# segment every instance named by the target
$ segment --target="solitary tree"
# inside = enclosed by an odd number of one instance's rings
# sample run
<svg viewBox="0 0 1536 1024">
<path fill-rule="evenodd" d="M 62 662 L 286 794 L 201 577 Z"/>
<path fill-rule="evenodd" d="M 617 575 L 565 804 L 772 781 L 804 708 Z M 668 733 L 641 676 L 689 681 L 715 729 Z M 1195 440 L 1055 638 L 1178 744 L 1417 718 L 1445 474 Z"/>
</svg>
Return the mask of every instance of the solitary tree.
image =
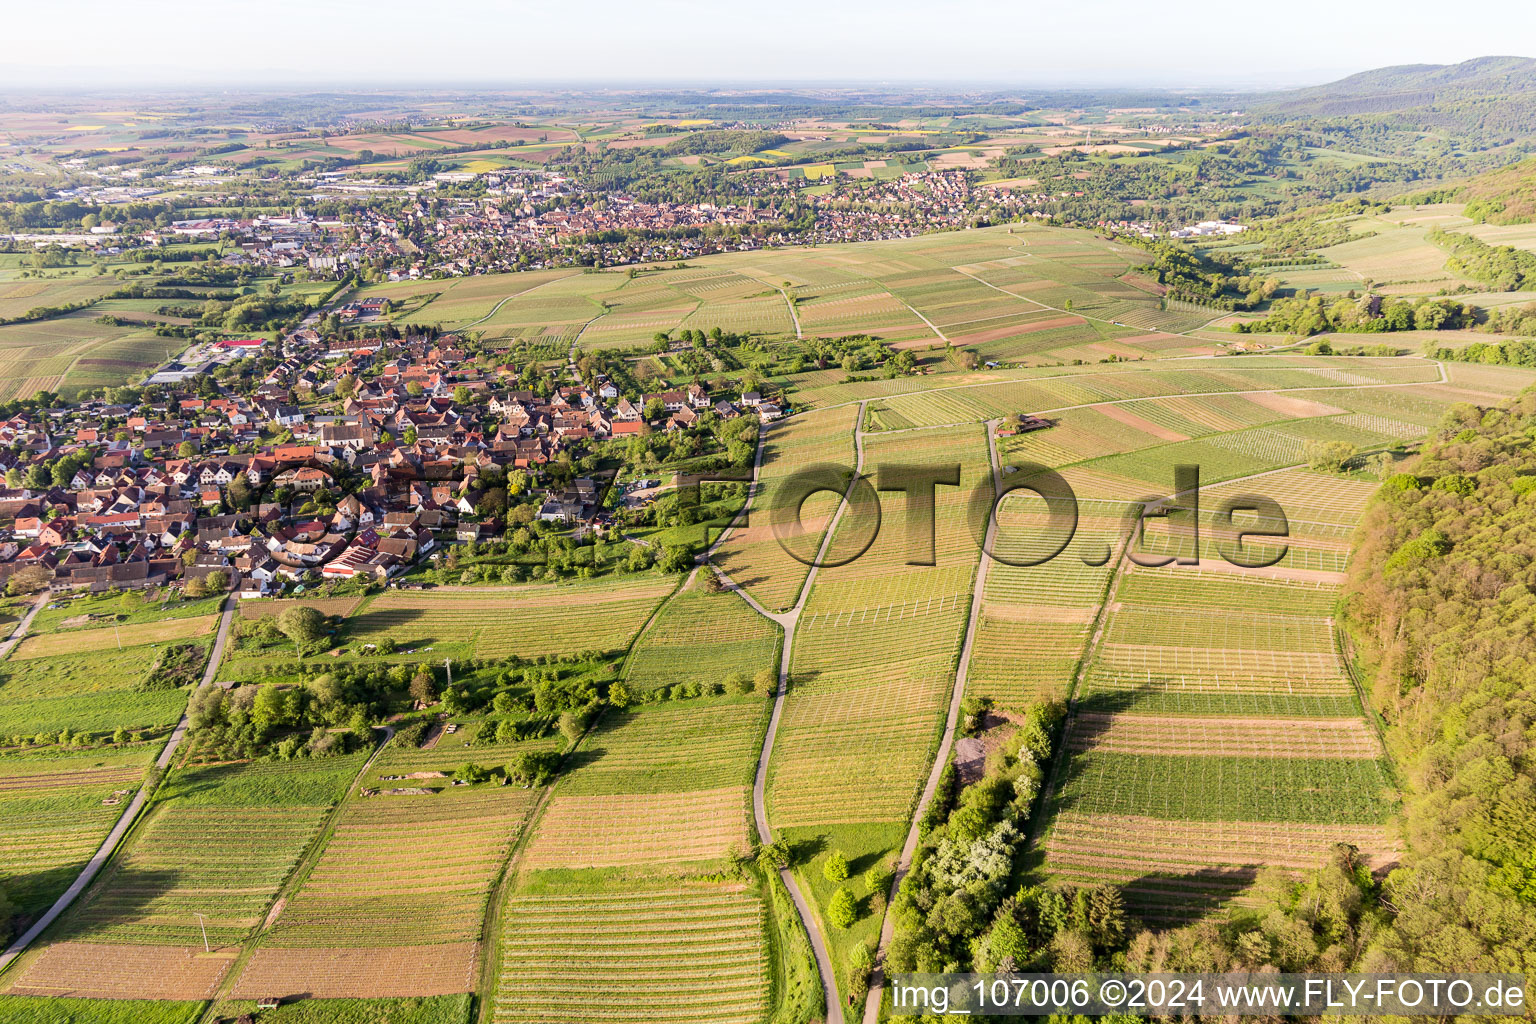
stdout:
<svg viewBox="0 0 1536 1024">
<path fill-rule="evenodd" d="M 437 699 L 437 690 L 435 681 L 430 671 L 421 668 L 412 678 L 409 685 L 409 692 L 412 699 L 426 705 L 434 704 Z"/>
<path fill-rule="evenodd" d="M 325 617 L 313 607 L 298 604 L 285 610 L 278 616 L 278 628 L 302 651 L 319 643 L 325 635 Z"/>
</svg>

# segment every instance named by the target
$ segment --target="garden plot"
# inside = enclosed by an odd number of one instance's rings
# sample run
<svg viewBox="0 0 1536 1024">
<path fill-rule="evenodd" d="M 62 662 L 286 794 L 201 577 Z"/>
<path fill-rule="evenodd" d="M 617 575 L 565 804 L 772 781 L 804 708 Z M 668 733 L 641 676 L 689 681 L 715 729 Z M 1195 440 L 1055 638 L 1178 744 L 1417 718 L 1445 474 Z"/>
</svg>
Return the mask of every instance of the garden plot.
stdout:
<svg viewBox="0 0 1536 1024">
<path fill-rule="evenodd" d="M 768 1013 L 768 952 L 764 937 L 764 908 L 755 895 L 744 886 L 723 884 L 581 893 L 516 895 L 509 899 L 503 916 L 502 961 L 490 1015 L 495 1024 L 577 1024 L 632 1019 L 665 1021 L 669 1024 L 755 1024 Z"/>
</svg>

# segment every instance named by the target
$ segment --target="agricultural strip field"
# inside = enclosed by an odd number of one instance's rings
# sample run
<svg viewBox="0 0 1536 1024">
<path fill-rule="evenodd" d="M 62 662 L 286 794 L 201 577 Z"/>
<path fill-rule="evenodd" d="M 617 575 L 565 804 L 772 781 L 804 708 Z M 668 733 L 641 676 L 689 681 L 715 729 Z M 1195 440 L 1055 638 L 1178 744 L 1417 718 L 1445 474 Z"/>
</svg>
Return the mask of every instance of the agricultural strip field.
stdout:
<svg viewBox="0 0 1536 1024">
<path fill-rule="evenodd" d="M 1077 407 L 1129 402 L 1137 399 L 1186 395 L 1213 395 L 1310 389 L 1344 389 L 1352 386 L 1430 382 L 1439 379 L 1435 364 L 1400 360 L 1349 360 L 1347 373 L 1317 360 L 1311 363 L 1275 358 L 1206 362 L 1186 369 L 1159 365 L 1145 369 L 1035 380 L 1005 380 L 997 383 L 957 387 L 881 399 L 871 406 L 881 423 L 891 429 L 982 421 L 1018 412 L 1051 413 Z M 1301 396 L 1318 402 L 1331 400 L 1326 390 L 1308 390 Z M 1278 412 L 1267 419 L 1278 420 L 1288 418 Z"/>
<path fill-rule="evenodd" d="M 768 1013 L 768 965 L 762 902 L 749 887 L 729 884 L 683 885 L 615 888 L 601 893 L 531 893 L 510 898 L 505 911 L 501 966 L 490 1018 L 497 1024 L 571 1024 L 641 1018 L 684 1024 L 754 1024 Z"/>
<path fill-rule="evenodd" d="M 27 950 L 8 974 L 12 994 L 113 998 L 209 999 L 247 942 L 262 926 L 276 897 L 362 761 L 362 754 L 320 760 L 191 767 L 172 772 L 110 866 L 45 936 L 45 943 Z"/>
<path fill-rule="evenodd" d="M 423 996 L 473 990 L 482 921 L 488 893 L 535 798 L 528 790 L 483 787 L 429 795 L 357 798 L 344 809 L 317 862 L 266 925 L 261 942 L 234 985 L 234 995 L 241 999 L 272 991 L 292 991 L 308 970 L 315 979 L 301 988 L 321 997 Z M 397 841 L 401 834 L 413 837 L 408 845 Z"/>
<path fill-rule="evenodd" d="M 969 694 L 989 696 L 1002 705 L 1023 709 L 1040 700 L 1065 698 L 1113 572 L 1113 559 L 1101 556 L 1118 549 L 1126 531 L 1128 509 L 1123 503 L 1081 502 L 1073 543 L 1057 557 L 1047 558 L 1051 546 L 1045 529 L 1049 516 L 1043 500 L 1024 489 L 1007 494 L 997 512 L 997 536 L 972 647 L 967 686 Z M 1012 564 L 1043 560 L 1034 565 Z"/>
<path fill-rule="evenodd" d="M 173 340 L 158 337 L 136 326 L 112 326 L 96 323 L 94 314 L 88 310 L 43 321 L 0 326 L 0 401 L 32 397 L 37 391 L 46 390 L 72 395 L 85 388 L 128 383 L 165 359 L 179 344 Z"/>
<path fill-rule="evenodd" d="M 573 768 L 560 781 L 517 862 L 515 880 L 502 911 L 501 961 L 491 1001 L 496 1020 L 524 1021 L 610 1019 L 615 1010 L 653 997 L 646 1014 L 662 1020 L 756 1020 L 766 1008 L 768 982 L 764 906 L 754 887 L 693 882 L 700 873 L 720 871 L 729 853 L 747 849 L 750 785 L 769 705 L 762 698 L 749 695 L 686 700 L 608 713 L 572 756 Z M 594 1002 L 574 1000 L 557 1010 L 552 1002 L 560 985 L 602 996 Z M 776 651 L 767 650 L 760 662 L 740 664 L 746 672 L 774 665 Z"/>
<path fill-rule="evenodd" d="M 738 672 L 751 676 L 763 667 L 772 667 L 777 658 L 780 631 L 777 625 L 754 612 L 735 596 L 725 593 L 711 594 L 700 581 L 703 575 L 666 603 L 648 629 L 640 636 L 627 663 L 625 680 L 635 692 L 688 683 L 716 683 Z"/>
<path fill-rule="evenodd" d="M 171 806 L 158 809 L 142 827 L 108 875 L 83 899 L 59 933 L 60 938 L 88 942 L 161 944 L 194 948 L 205 931 L 209 942 L 220 947 L 237 945 L 261 923 L 277 891 L 320 826 L 325 807 L 189 807 Z"/>
<path fill-rule="evenodd" d="M 242 620 L 253 620 L 268 616 L 277 616 L 290 607 L 310 607 L 326 616 L 338 615 L 345 618 L 355 612 L 363 601 L 362 597 L 345 597 L 309 599 L 243 600 L 239 604 L 239 612 Z"/>
<path fill-rule="evenodd" d="M 1134 912 L 1148 921 L 1180 921 L 1237 900 L 1265 864 L 1297 870 L 1312 866 L 1335 840 L 1354 843 L 1374 865 L 1389 863 L 1395 848 L 1386 822 L 1396 811 L 1395 791 L 1377 737 L 1365 722 L 1356 690 L 1338 656 L 1332 617 L 1340 576 L 1290 552 L 1274 569 L 1241 569 L 1219 560 L 1203 537 L 1201 566 L 1132 567 L 1122 572 L 1067 729 L 1064 775 L 1052 797 L 1044 845 L 1046 872 L 1065 881 L 1120 883 Z M 1310 516 L 1289 524 L 1301 552 L 1337 551 L 1327 569 L 1343 569 L 1351 520 L 1356 519 L 1375 485 L 1290 469 L 1274 477 L 1282 501 Z M 1194 553 L 1186 532 L 1164 524 L 1150 535 L 1149 551 Z M 1202 493 L 1202 516 L 1222 490 Z"/>
<path fill-rule="evenodd" d="M 192 618 L 176 618 L 104 629 L 72 630 L 26 637 L 11 655 L 12 659 L 20 661 L 70 654 L 184 640 L 207 636 L 217 628 L 219 616 L 209 615 Z M 143 651 L 137 657 L 144 658 Z"/>
<path fill-rule="evenodd" d="M 536 835 L 520 862 L 525 869 L 607 867 L 648 863 L 722 859 L 733 849 L 746 850 L 748 790 L 744 785 L 708 790 L 695 790 L 684 793 L 599 796 L 558 795 L 538 823 Z"/>
<path fill-rule="evenodd" d="M 48 748 L 31 751 L 9 750 L 0 755 L 0 888 L 17 912 L 30 917 L 46 908 L 67 886 L 100 845 L 140 782 L 157 749 L 154 743 L 142 743 L 113 749 L 64 754 Z"/>
<path fill-rule="evenodd" d="M 864 472 L 877 477 L 905 463 L 917 469 L 957 467 L 958 485 L 935 486 L 932 514 L 899 494 L 887 494 L 876 521 L 873 510 L 856 499 L 840 520 L 828 553 L 858 554 L 852 561 L 820 569 L 797 624 L 786 697 L 768 769 L 765 795 L 768 824 L 787 841 L 812 843 L 819 854 L 797 872 L 802 886 L 823 912 L 839 886 L 824 877 L 819 865 L 835 850 L 843 853 L 855 874 L 895 854 L 922 783 L 928 775 L 953 686 L 980 557 L 967 509 L 974 490 L 990 495 L 991 471 L 986 433 L 980 425 L 946 432 L 877 433 L 864 438 Z M 835 964 L 845 964 L 852 944 L 871 941 L 880 927 L 877 915 L 862 913 L 851 929 L 823 929 Z"/>
<path fill-rule="evenodd" d="M 695 790 L 717 790 L 750 783 L 768 703 L 755 697 L 695 700 L 608 713 L 572 757 L 576 767 L 559 784 L 558 795 L 670 794 Z"/>
<path fill-rule="evenodd" d="M 349 620 L 349 639 L 371 643 L 388 637 L 402 649 L 423 648 L 437 651 L 437 657 L 454 652 L 481 657 L 534 657 L 588 648 L 611 652 L 625 649 L 661 599 L 677 585 L 675 579 L 648 575 L 620 581 L 506 588 L 445 588 L 424 592 L 391 591 L 375 598 Z"/>
<path fill-rule="evenodd" d="M 792 682 L 769 771 L 768 816 L 777 828 L 859 821 L 897 821 L 905 819 L 918 782 L 926 773 L 942 707 L 950 691 L 978 555 L 965 523 L 965 503 L 974 485 L 990 476 L 984 431 L 973 429 L 923 436 L 921 449 L 914 450 L 910 435 L 873 435 L 866 440 L 865 469 L 903 462 L 961 466 L 959 486 L 936 487 L 932 532 L 933 566 L 906 565 L 908 557 L 926 558 L 921 530 L 916 551 L 907 532 L 909 512 L 899 498 L 881 512 L 877 537 L 863 554 L 847 565 L 821 570 L 797 628 L 791 673 Z M 855 504 L 844 516 L 837 529 L 851 547 L 875 525 Z"/>
<path fill-rule="evenodd" d="M 397 306 L 392 321 L 474 330 L 491 346 L 522 342 L 597 350 L 647 347 L 656 331 L 715 329 L 771 337 L 789 337 L 797 333 L 826 337 L 866 333 L 896 345 L 942 344 L 945 338 L 974 348 L 986 359 L 1033 363 L 1211 353 L 1215 344 L 1166 332 L 1199 328 L 1216 316 L 1197 309 L 1166 310 L 1154 284 L 1128 275 L 1151 261 L 1148 254 L 1120 243 L 1038 225 L 1014 226 L 867 243 L 712 255 L 682 266 L 599 272 L 540 271 L 369 286 L 358 294 L 387 297 Z"/>
</svg>

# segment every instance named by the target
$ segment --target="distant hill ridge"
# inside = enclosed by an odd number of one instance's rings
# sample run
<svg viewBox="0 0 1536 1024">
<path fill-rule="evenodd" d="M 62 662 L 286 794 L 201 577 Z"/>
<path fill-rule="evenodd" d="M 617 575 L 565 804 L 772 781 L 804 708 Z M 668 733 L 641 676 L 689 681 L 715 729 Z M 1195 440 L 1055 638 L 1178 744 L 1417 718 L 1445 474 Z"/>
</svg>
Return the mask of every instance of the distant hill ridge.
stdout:
<svg viewBox="0 0 1536 1024">
<path fill-rule="evenodd" d="M 1449 133 L 1454 144 L 1468 148 L 1486 148 L 1505 144 L 1529 135 L 1536 118 L 1536 59 L 1517 56 L 1488 56 L 1450 65 L 1401 65 L 1365 71 L 1324 85 L 1270 94 L 1256 99 L 1249 107 L 1254 114 L 1270 119 L 1319 118 L 1362 118 L 1384 121 L 1394 127 Z"/>
</svg>

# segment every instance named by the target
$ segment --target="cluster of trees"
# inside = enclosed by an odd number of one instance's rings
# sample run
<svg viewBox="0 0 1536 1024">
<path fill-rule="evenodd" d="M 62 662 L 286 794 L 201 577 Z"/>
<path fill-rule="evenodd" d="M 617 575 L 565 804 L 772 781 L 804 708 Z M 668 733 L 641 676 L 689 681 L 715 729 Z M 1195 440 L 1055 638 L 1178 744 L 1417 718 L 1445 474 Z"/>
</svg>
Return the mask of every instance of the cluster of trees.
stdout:
<svg viewBox="0 0 1536 1024">
<path fill-rule="evenodd" d="M 1488 364 L 1536 367 L 1536 343 L 1520 341 L 1505 341 L 1492 343 L 1476 342 L 1461 348 L 1439 347 L 1432 351 L 1435 359 Z"/>
<path fill-rule="evenodd" d="M 703 130 L 689 132 L 662 145 L 660 151 L 670 156 L 731 152 L 738 153 L 749 153 L 781 147 L 790 141 L 788 137 L 776 132 L 744 130 Z"/>
<path fill-rule="evenodd" d="M 175 208 L 171 204 L 134 202 L 118 205 L 109 204 L 99 205 L 73 200 L 48 200 L 42 201 L 0 203 L 0 231 L 21 232 L 44 229 L 78 230 L 95 226 L 105 220 L 121 224 L 125 222 L 146 225 L 158 224 L 162 226 L 170 223 Z"/>
<path fill-rule="evenodd" d="M 227 301 L 208 299 L 202 305 L 199 316 L 200 325 L 206 328 L 220 328 L 232 331 L 256 329 L 271 330 L 296 326 L 304 314 L 310 308 L 305 298 L 280 295 L 281 285 L 272 281 L 267 294 L 249 294 Z"/>
<path fill-rule="evenodd" d="M 198 750 L 224 758 L 251 758 L 269 755 L 285 760 L 300 756 L 323 756 L 348 752 L 367 736 L 372 724 L 386 714 L 388 693 L 402 685 L 414 670 L 410 666 L 382 667 L 338 666 L 334 671 L 293 684 L 244 685 L 228 690 L 211 686 L 196 690 L 189 705 L 189 731 Z"/>
<path fill-rule="evenodd" d="M 6 486 L 13 488 L 25 487 L 36 490 L 45 490 L 51 487 L 67 488 L 75 475 L 82 469 L 91 465 L 93 461 L 92 452 L 83 449 L 52 460 L 41 460 L 33 462 L 24 470 L 15 465 L 6 471 Z"/>
<path fill-rule="evenodd" d="M 1217 262 L 1175 242 L 1131 234 L 1115 236 L 1117 241 L 1141 248 L 1153 254 L 1154 260 L 1146 270 L 1167 288 L 1166 298 L 1191 302 L 1210 307 L 1231 310 L 1251 310 L 1274 295 L 1280 283 L 1278 279 L 1237 272 L 1235 267 Z"/>
<path fill-rule="evenodd" d="M 931 825 L 890 908 L 896 928 L 888 953 L 888 968 L 897 972 L 920 971 L 992 970 L 1007 959 L 1002 969 L 1024 969 L 1042 950 L 1015 939 L 1041 895 L 1030 889 L 1010 894 L 1009 887 L 1025 836 L 1023 830 L 1038 796 L 1056 729 L 1066 712 L 1063 704 L 1052 702 L 1032 706 L 1022 725 L 989 758 L 984 777 L 956 794 L 952 764 L 924 824 Z M 1118 894 L 1110 889 L 1097 897 L 1122 920 Z M 1113 938 L 1117 940 L 1123 925 L 1115 925 Z"/>
<path fill-rule="evenodd" d="M 1322 294 L 1274 300 L 1263 319 L 1234 323 L 1232 330 L 1238 333 L 1280 333 L 1306 336 L 1325 331 L 1353 333 L 1375 333 L 1413 330 L 1462 329 L 1475 326 L 1480 313 L 1478 307 L 1448 299 L 1421 298 L 1414 300 L 1369 295 L 1357 296 L 1352 294 L 1331 300 Z"/>
<path fill-rule="evenodd" d="M 1446 267 L 1452 271 L 1486 284 L 1492 291 L 1536 290 L 1536 253 L 1510 246 L 1493 246 L 1469 234 L 1439 230 L 1433 230 L 1427 236 L 1430 241 L 1451 251 Z"/>
<path fill-rule="evenodd" d="M 1387 212 L 1389 207 L 1363 199 L 1352 199 L 1320 207 L 1286 214 L 1256 224 L 1243 233 L 1239 241 L 1244 247 L 1259 242 L 1263 247 L 1262 253 L 1248 258 L 1263 261 L 1266 266 L 1303 257 L 1312 250 L 1371 237 L 1378 233 L 1372 230 L 1360 231 L 1348 218 L 1375 213 Z M 1310 257 L 1321 262 L 1320 257 Z"/>
<path fill-rule="evenodd" d="M 1372 950 L 1378 970 L 1524 970 L 1536 941 L 1536 699 L 1536 651 L 1530 622 L 1536 603 L 1531 535 L 1536 506 L 1536 390 L 1529 389 L 1501 408 L 1451 407 L 1410 474 L 1391 477 L 1366 514 L 1347 592 L 1347 622 L 1370 667 L 1370 702 L 1385 720 L 1387 747 L 1404 770 L 1404 818 L 1410 846 L 1401 866 L 1387 875 L 1379 901 L 1391 914 Z"/>
<path fill-rule="evenodd" d="M 695 464 L 693 469 L 749 468 L 753 462 L 759 426 L 755 416 L 745 415 L 726 420 L 719 417 L 711 410 L 704 410 L 690 429 L 631 436 L 613 445 L 621 449 L 625 463 L 642 473 L 648 473 L 666 464 L 714 453 L 714 457 Z M 659 419 L 664 413 L 657 401 L 654 407 L 649 403 L 643 413 L 649 418 L 654 412 Z"/>
<path fill-rule="evenodd" d="M 263 645 L 270 645 L 290 641 L 300 657 L 320 653 L 331 646 L 332 621 L 314 607 L 306 605 L 293 605 L 276 615 L 267 615 L 238 627 L 240 639 L 250 638 Z"/>
<path fill-rule="evenodd" d="M 1536 337 L 1536 303 L 1527 303 L 1519 305 L 1508 305 L 1485 311 L 1481 329 L 1494 333 L 1519 335 L 1525 337 Z M 1480 361 L 1500 361 L 1492 359 Z"/>
</svg>

